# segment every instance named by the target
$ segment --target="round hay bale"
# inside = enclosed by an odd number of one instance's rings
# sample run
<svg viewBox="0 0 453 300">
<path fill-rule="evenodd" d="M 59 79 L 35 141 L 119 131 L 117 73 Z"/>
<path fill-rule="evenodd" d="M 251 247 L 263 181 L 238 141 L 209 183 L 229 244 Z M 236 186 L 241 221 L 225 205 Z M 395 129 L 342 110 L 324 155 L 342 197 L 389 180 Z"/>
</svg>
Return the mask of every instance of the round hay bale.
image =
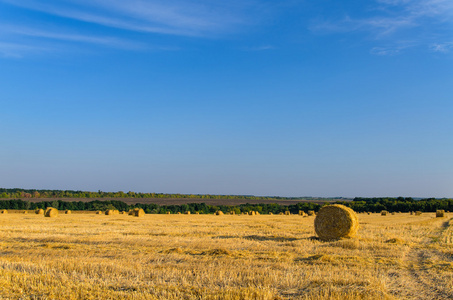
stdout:
<svg viewBox="0 0 453 300">
<path fill-rule="evenodd" d="M 314 216 L 315 215 L 315 211 L 313 210 L 308 210 L 308 216 Z"/>
<path fill-rule="evenodd" d="M 114 213 L 114 211 L 110 209 L 109 209 L 105 211 L 105 215 L 113 215 Z"/>
<path fill-rule="evenodd" d="M 249 215 L 255 215 L 255 211 L 251 211 L 250 210 Z"/>
<path fill-rule="evenodd" d="M 132 211 L 134 212 L 133 216 L 138 217 L 143 217 L 145 214 L 144 210 L 141 208 L 136 208 Z"/>
<path fill-rule="evenodd" d="M 56 208 L 48 207 L 45 212 L 44 216 L 47 217 L 57 217 L 59 212 L 58 211 Z"/>
<path fill-rule="evenodd" d="M 121 211 L 120 214 L 124 214 L 123 215 L 127 213 L 125 211 Z"/>
<path fill-rule="evenodd" d="M 285 215 L 291 215 L 290 211 L 285 211 Z"/>
<path fill-rule="evenodd" d="M 219 210 L 215 212 L 215 215 L 224 215 L 223 211 L 222 211 Z"/>
<path fill-rule="evenodd" d="M 23 213 L 24 214 L 28 214 L 28 211 L 24 210 Z"/>
<path fill-rule="evenodd" d="M 319 211 L 316 217 L 314 222 L 315 230 L 317 234 L 321 240 L 330 240 L 342 238 L 353 237 L 356 233 L 358 229 L 359 225 L 357 215 L 352 209 L 343 205 L 335 204 L 322 207 Z"/>
<path fill-rule="evenodd" d="M 186 215 L 190 215 L 192 213 L 190 211 L 186 211 L 185 213 Z"/>
<path fill-rule="evenodd" d="M 423 213 L 420 211 L 416 211 L 415 214 L 417 216 L 419 216 Z"/>
<path fill-rule="evenodd" d="M 410 211 L 410 215 L 413 215 L 415 213 L 412 211 Z"/>
<path fill-rule="evenodd" d="M 384 210 L 382 210 L 381 213 L 382 216 L 386 216 L 388 213 L 388 211 Z"/>
<path fill-rule="evenodd" d="M 165 213 L 168 214 L 168 215 L 172 213 L 168 211 Z"/>
<path fill-rule="evenodd" d="M 279 215 L 284 215 L 284 213 L 282 212 L 280 212 Z"/>
<path fill-rule="evenodd" d="M 177 212 L 178 215 L 182 214 L 180 213 L 182 212 Z"/>
<path fill-rule="evenodd" d="M 35 212 L 35 214 L 44 214 L 44 210 L 42 209 L 36 209 Z"/>
<path fill-rule="evenodd" d="M 369 212 L 366 213 L 369 215 L 371 215 L 371 213 Z"/>
<path fill-rule="evenodd" d="M 231 215 L 235 215 L 235 211 L 230 211 L 229 214 Z"/>
<path fill-rule="evenodd" d="M 257 215 L 259 215 L 261 214 L 257 211 L 255 211 L 256 216 Z"/>
<path fill-rule="evenodd" d="M 395 215 L 397 213 L 393 212 L 392 211 L 391 215 Z"/>
<path fill-rule="evenodd" d="M 8 214 L 8 211 L 6 210 L 1 210 L 0 213 L 3 214 Z"/>
<path fill-rule="evenodd" d="M 443 210 L 436 210 L 436 217 L 445 217 L 445 211 Z"/>
<path fill-rule="evenodd" d="M 305 215 L 305 212 L 303 210 L 299 210 L 298 215 L 303 216 Z"/>
<path fill-rule="evenodd" d="M 102 213 L 102 211 L 97 211 L 96 213 L 97 215 L 101 215 Z"/>
<path fill-rule="evenodd" d="M 67 210 L 66 209 L 65 214 L 71 214 L 72 213 L 71 210 Z"/>
<path fill-rule="evenodd" d="M 273 213 L 271 212 L 269 212 L 269 215 L 273 215 Z"/>
</svg>

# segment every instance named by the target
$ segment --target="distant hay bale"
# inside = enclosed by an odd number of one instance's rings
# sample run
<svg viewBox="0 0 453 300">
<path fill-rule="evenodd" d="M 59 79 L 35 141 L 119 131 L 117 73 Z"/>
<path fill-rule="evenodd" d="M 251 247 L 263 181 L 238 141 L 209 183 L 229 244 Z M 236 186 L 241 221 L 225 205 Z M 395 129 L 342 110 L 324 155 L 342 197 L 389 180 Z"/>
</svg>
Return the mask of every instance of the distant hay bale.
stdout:
<svg viewBox="0 0 453 300">
<path fill-rule="evenodd" d="M 8 214 L 8 211 L 6 210 L 1 210 L 0 213 L 3 214 Z"/>
<path fill-rule="evenodd" d="M 168 211 L 167 213 L 166 211 L 166 214 L 170 214 L 172 213 Z"/>
<path fill-rule="evenodd" d="M 42 209 L 36 209 L 35 212 L 35 214 L 44 214 L 44 210 Z"/>
<path fill-rule="evenodd" d="M 96 211 L 96 214 L 99 215 L 103 214 L 102 211 Z"/>
<path fill-rule="evenodd" d="M 315 230 L 317 234 L 321 240 L 330 240 L 342 238 L 347 238 L 355 236 L 358 229 L 359 225 L 358 219 L 356 214 L 352 209 L 343 205 L 335 204 L 322 207 L 319 211 L 316 217 L 314 222 Z"/>
<path fill-rule="evenodd" d="M 120 214 L 126 214 L 126 212 L 125 211 L 121 211 Z"/>
<path fill-rule="evenodd" d="M 369 215 L 371 215 L 371 213 L 369 212 L 366 213 Z"/>
<path fill-rule="evenodd" d="M 57 217 L 58 215 L 58 210 L 56 208 L 48 207 L 45 212 L 44 216 L 47 217 Z"/>
<path fill-rule="evenodd" d="M 229 214 L 231 215 L 235 215 L 235 211 L 230 211 Z"/>
<path fill-rule="evenodd" d="M 105 211 L 105 215 L 113 215 L 114 214 L 114 210 L 109 209 Z"/>
<path fill-rule="evenodd" d="M 382 210 L 381 213 L 382 216 L 386 216 L 388 213 L 388 211 L 384 210 Z"/>
<path fill-rule="evenodd" d="M 308 216 L 312 216 L 316 214 L 315 213 L 313 210 L 308 210 Z"/>
<path fill-rule="evenodd" d="M 145 214 L 144 210 L 141 208 L 135 208 L 133 211 L 133 216 L 138 217 L 143 217 Z"/>
<path fill-rule="evenodd" d="M 284 215 L 284 213 L 282 212 L 280 212 L 279 215 Z"/>
<path fill-rule="evenodd" d="M 395 215 L 397 213 L 393 212 L 392 211 L 391 215 Z"/>
<path fill-rule="evenodd" d="M 298 215 L 305 217 L 307 214 L 306 215 L 305 211 L 301 210 L 299 210 Z"/>
<path fill-rule="evenodd" d="M 201 212 L 196 212 L 196 215 L 199 215 L 200 213 Z"/>
<path fill-rule="evenodd" d="M 249 215 L 256 215 L 255 211 L 251 211 L 250 210 Z"/>
<path fill-rule="evenodd" d="M 412 211 L 411 210 L 410 215 L 414 215 L 414 212 Z"/>
<path fill-rule="evenodd" d="M 119 210 L 114 210 L 113 213 L 115 215 L 120 214 Z"/>
<path fill-rule="evenodd" d="M 417 216 L 419 216 L 423 213 L 420 211 L 416 211 L 415 214 Z"/>
<path fill-rule="evenodd" d="M 177 212 L 178 215 L 182 214 L 180 213 L 182 212 Z"/>
<path fill-rule="evenodd" d="M 259 215 L 261 214 L 257 211 L 255 211 L 255 215 Z"/>
<path fill-rule="evenodd" d="M 285 211 L 285 215 L 291 215 L 290 211 Z"/>
<path fill-rule="evenodd" d="M 190 215 L 192 213 L 190 211 L 186 211 L 185 214 Z"/>
<path fill-rule="evenodd" d="M 71 214 L 72 213 L 71 210 L 67 210 L 66 209 L 65 214 Z"/>
<path fill-rule="evenodd" d="M 215 212 L 215 215 L 224 215 L 223 211 L 219 210 Z"/>
<path fill-rule="evenodd" d="M 436 213 L 436 217 L 445 217 L 445 210 L 437 210 Z"/>
<path fill-rule="evenodd" d="M 269 212 L 269 215 L 273 215 L 273 213 L 271 212 Z"/>
</svg>

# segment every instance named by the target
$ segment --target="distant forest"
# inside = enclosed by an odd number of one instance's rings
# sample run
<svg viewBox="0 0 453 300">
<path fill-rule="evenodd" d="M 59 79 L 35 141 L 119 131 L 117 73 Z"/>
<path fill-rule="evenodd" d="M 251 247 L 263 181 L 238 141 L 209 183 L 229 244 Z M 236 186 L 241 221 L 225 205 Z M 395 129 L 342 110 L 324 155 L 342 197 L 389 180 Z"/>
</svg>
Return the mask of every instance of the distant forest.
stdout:
<svg viewBox="0 0 453 300">
<path fill-rule="evenodd" d="M 282 212 L 289 211 L 293 214 L 297 214 L 300 211 L 308 212 L 309 210 L 318 211 L 323 205 L 318 203 L 305 202 L 289 205 L 283 205 L 270 203 L 256 204 L 242 204 L 233 206 L 223 205 L 208 205 L 204 203 L 192 203 L 177 205 L 137 204 L 130 205 L 120 200 L 113 200 L 73 201 L 64 201 L 57 199 L 49 201 L 33 202 L 20 199 L 10 199 L 8 200 L 0 200 L 0 209 L 8 209 L 31 210 L 42 208 L 52 207 L 62 210 L 75 210 L 90 211 L 112 209 L 117 209 L 121 211 L 125 211 L 137 207 L 143 208 L 147 214 L 159 214 L 185 212 L 208 214 L 213 213 L 220 210 L 226 213 L 233 211 L 237 214 L 245 212 L 256 211 L 263 214 L 267 214 L 271 212 L 275 214 Z M 417 200 L 412 198 L 354 198 L 353 201 L 336 201 L 335 203 L 344 205 L 350 207 L 357 212 L 378 212 L 385 210 L 392 212 L 407 212 L 411 211 L 434 212 L 438 209 L 442 209 L 448 211 L 453 211 L 453 199 L 440 199 L 430 198 Z"/>
<path fill-rule="evenodd" d="M 0 198 L 5 199 L 41 198 L 89 198 L 93 199 L 112 198 L 119 198 L 117 199 L 126 198 L 171 198 L 178 199 L 176 198 L 193 199 L 232 199 L 255 200 L 265 200 L 282 199 L 295 200 L 299 199 L 308 200 L 322 200 L 327 198 L 311 197 L 289 197 L 267 196 L 239 195 L 220 195 L 198 194 L 176 194 L 154 193 L 137 193 L 130 191 L 126 193 L 122 191 L 114 192 L 106 192 L 100 191 L 96 192 L 84 191 L 62 190 L 47 190 L 25 189 L 16 188 L 10 189 L 0 188 Z M 336 197 L 327 199 L 340 200 L 347 198 L 339 197 Z"/>
</svg>

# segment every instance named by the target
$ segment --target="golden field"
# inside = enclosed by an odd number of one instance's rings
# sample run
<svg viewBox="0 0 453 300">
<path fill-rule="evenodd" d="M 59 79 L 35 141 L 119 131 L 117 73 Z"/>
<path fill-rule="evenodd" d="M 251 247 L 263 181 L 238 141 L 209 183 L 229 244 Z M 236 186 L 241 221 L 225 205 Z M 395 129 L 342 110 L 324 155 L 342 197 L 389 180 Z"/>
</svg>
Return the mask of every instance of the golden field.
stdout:
<svg viewBox="0 0 453 300">
<path fill-rule="evenodd" d="M 315 238 L 313 223 L 314 217 L 275 215 L 244 216 L 240 215 L 146 215 L 140 218 L 126 215 L 101 215 L 74 212 L 68 216 L 62 213 L 56 218 L 46 218 L 31 211 L 27 214 L 11 213 L 0 215 L 0 299 L 453 299 L 453 222 L 448 214 L 446 218 L 435 218 L 435 213 L 423 213 L 420 217 L 405 213 L 383 216 L 379 214 L 358 214 L 360 227 L 356 238 L 329 242 L 322 242 Z"/>
</svg>

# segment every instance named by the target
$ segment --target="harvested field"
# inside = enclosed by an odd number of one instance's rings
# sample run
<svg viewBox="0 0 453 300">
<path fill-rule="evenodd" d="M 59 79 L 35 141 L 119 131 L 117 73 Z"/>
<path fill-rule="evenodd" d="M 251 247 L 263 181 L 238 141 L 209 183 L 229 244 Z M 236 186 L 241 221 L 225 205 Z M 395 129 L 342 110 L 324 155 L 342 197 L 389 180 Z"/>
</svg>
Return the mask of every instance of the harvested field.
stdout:
<svg viewBox="0 0 453 300">
<path fill-rule="evenodd" d="M 140 219 L 125 215 L 98 215 L 73 211 L 70 215 L 60 214 L 54 218 L 45 218 L 41 215 L 12 213 L 0 216 L 0 299 L 449 299 L 453 298 L 452 280 L 453 276 L 453 223 L 449 214 L 444 218 L 436 218 L 435 213 L 423 213 L 420 217 L 404 213 L 383 217 L 379 214 L 358 214 L 360 228 L 355 239 L 323 242 L 315 237 L 313 218 L 304 218 L 298 215 L 259 215 L 252 218 L 244 215 L 226 215 L 221 218 L 213 215 L 146 215 Z"/>
</svg>

